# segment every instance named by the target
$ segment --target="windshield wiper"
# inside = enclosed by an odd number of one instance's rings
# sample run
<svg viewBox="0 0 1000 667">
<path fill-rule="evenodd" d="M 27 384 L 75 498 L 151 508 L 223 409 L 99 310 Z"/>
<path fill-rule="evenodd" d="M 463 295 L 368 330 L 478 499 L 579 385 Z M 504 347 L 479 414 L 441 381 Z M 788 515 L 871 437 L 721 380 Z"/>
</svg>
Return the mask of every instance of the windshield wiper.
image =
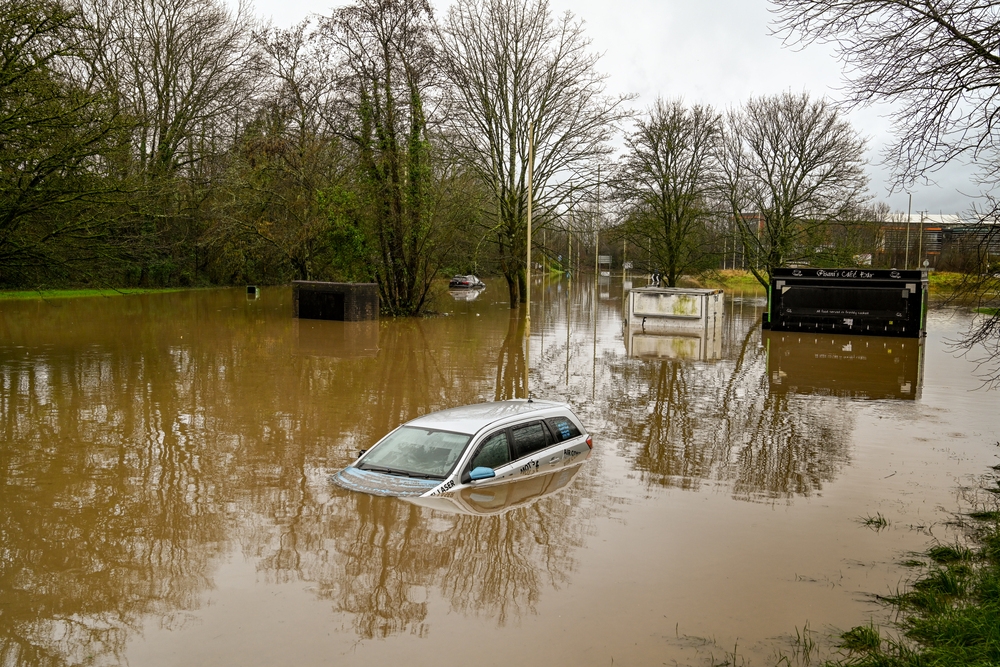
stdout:
<svg viewBox="0 0 1000 667">
<path fill-rule="evenodd" d="M 376 466 L 368 464 L 363 464 L 357 467 L 361 468 L 359 469 L 391 474 L 395 472 L 395 471 L 385 467 Z"/>
<path fill-rule="evenodd" d="M 437 480 L 444 480 L 445 476 L 441 475 L 427 474 L 394 469 L 381 466 L 376 466 L 367 464 L 363 464 L 358 468 L 366 470 L 410 478 Z"/>
</svg>

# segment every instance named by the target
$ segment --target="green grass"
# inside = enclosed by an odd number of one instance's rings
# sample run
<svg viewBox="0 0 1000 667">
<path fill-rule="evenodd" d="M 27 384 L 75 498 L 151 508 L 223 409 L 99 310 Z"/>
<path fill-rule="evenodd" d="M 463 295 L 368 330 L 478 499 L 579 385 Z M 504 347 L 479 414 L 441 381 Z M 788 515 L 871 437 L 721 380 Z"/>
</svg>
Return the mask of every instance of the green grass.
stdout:
<svg viewBox="0 0 1000 667">
<path fill-rule="evenodd" d="M 977 520 L 971 529 L 972 546 L 938 544 L 929 548 L 925 555 L 932 563 L 907 589 L 894 595 L 878 599 L 896 609 L 894 628 L 879 628 L 872 624 L 858 626 L 841 634 L 839 646 L 841 657 L 825 664 L 832 667 L 955 667 L 964 666 L 983 667 L 1000 665 L 1000 511 L 983 510 L 965 515 Z M 916 565 L 916 560 L 904 563 Z"/>
<path fill-rule="evenodd" d="M 990 316 L 996 315 L 1000 312 L 1000 308 L 994 308 L 984 307 L 982 308 L 977 308 L 976 311 L 978 313 Z"/>
<path fill-rule="evenodd" d="M 0 291 L 0 300 L 60 299 L 65 298 L 80 298 L 101 296 L 106 297 L 140 294 L 186 291 L 196 288 L 122 288 L 118 289 L 104 288 L 94 288 L 90 289 L 65 289 L 10 291 Z"/>
<path fill-rule="evenodd" d="M 752 289 L 763 290 L 763 288 L 750 271 L 732 270 L 721 270 L 712 272 L 700 277 L 697 282 L 704 287 L 721 288 L 729 290 L 736 289 Z"/>
<path fill-rule="evenodd" d="M 757 281 L 749 271 L 735 270 L 712 271 L 696 280 L 699 286 L 722 288 L 726 290 L 755 289 L 764 289 Z M 929 272 L 928 276 L 929 284 L 929 292 L 933 295 L 949 295 L 961 286 L 964 277 L 962 273 L 940 272 Z"/>
</svg>

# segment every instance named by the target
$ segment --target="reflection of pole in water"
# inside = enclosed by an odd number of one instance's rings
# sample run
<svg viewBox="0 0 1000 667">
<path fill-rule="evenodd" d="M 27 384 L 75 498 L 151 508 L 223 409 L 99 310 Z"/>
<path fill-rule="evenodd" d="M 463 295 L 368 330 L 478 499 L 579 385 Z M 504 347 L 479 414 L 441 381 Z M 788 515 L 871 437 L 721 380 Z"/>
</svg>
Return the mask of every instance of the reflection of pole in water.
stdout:
<svg viewBox="0 0 1000 667">
<path fill-rule="evenodd" d="M 593 311 L 594 315 L 593 320 L 593 351 L 592 374 L 592 399 L 594 399 L 596 394 L 596 353 L 597 331 L 597 300 L 599 287 L 598 287 L 596 274 L 595 276 L 593 300 Z"/>
<path fill-rule="evenodd" d="M 543 267 L 542 274 L 541 297 L 541 306 L 540 311 L 544 316 L 545 310 L 545 299 L 547 288 L 547 273 Z M 543 326 L 540 330 L 540 356 L 544 354 L 545 347 L 544 334 L 545 330 Z M 543 242 L 543 248 L 544 246 L 544 240 Z"/>
<path fill-rule="evenodd" d="M 567 288 L 567 295 L 566 318 L 567 323 L 566 354 L 566 384 L 568 389 L 569 383 L 570 344 L 570 333 L 572 306 L 572 278 L 570 275 Z"/>
</svg>

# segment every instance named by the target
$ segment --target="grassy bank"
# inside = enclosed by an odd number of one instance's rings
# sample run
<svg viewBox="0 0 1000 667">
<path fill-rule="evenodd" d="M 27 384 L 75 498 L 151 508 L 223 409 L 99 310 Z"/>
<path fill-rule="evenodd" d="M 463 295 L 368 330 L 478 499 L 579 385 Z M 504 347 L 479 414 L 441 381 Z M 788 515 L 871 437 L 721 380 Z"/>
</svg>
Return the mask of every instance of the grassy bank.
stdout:
<svg viewBox="0 0 1000 667">
<path fill-rule="evenodd" d="M 721 270 L 707 274 L 699 278 L 696 286 L 708 288 L 719 288 L 729 291 L 752 291 L 757 290 L 761 291 L 765 289 L 750 272 L 738 270 Z"/>
<path fill-rule="evenodd" d="M 961 516 L 961 523 L 968 529 L 969 544 L 938 544 L 905 564 L 921 568 L 919 575 L 903 592 L 879 599 L 895 611 L 896 627 L 890 631 L 871 625 L 858 626 L 841 635 L 840 647 L 843 657 L 826 664 L 831 667 L 913 667 L 936 666 L 947 667 L 1000 665 L 1000 513 L 994 500 L 992 508 Z M 1000 488 L 993 480 L 994 487 L 985 489 L 996 497 L 1000 497 Z"/>
<path fill-rule="evenodd" d="M 737 270 L 724 270 L 707 274 L 696 281 L 699 286 L 724 289 L 728 291 L 751 290 L 764 290 L 750 272 Z M 947 296 L 952 294 L 961 286 L 963 279 L 963 273 L 929 272 L 929 291 L 931 295 L 940 296 Z"/>
<path fill-rule="evenodd" d="M 0 291 L 0 300 L 56 299 L 69 298 L 98 297 L 110 297 L 139 294 L 187 291 L 195 288 L 158 288 L 154 289 L 144 288 L 124 288 L 120 289 L 100 288 L 93 289 L 64 289 L 44 290 Z"/>
</svg>

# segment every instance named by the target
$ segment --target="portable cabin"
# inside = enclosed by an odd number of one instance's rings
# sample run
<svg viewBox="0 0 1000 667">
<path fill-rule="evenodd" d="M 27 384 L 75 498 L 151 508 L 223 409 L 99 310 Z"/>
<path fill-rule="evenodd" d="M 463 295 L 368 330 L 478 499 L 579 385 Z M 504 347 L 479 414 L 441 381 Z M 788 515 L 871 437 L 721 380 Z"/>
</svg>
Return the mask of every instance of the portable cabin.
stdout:
<svg viewBox="0 0 1000 667">
<path fill-rule="evenodd" d="M 828 269 L 784 268 L 773 271 L 768 293 L 768 308 L 763 317 L 763 327 L 776 331 L 822 332 L 915 338 L 926 335 L 926 313 L 928 293 L 927 272 L 922 270 Z"/>
</svg>

